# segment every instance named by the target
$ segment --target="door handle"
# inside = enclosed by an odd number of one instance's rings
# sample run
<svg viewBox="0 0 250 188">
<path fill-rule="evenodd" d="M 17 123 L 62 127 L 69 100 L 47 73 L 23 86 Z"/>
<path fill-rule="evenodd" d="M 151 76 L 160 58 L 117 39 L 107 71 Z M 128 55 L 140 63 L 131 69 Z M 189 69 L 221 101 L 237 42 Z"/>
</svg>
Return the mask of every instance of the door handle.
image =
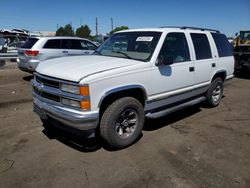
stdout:
<svg viewBox="0 0 250 188">
<path fill-rule="evenodd" d="M 62 53 L 68 53 L 68 51 L 62 51 Z"/>
<path fill-rule="evenodd" d="M 88 52 L 84 52 L 84 54 L 90 54 L 90 52 L 86 51 Z"/>
<path fill-rule="evenodd" d="M 194 72 L 195 70 L 195 68 L 193 67 L 189 67 L 189 72 Z"/>
<path fill-rule="evenodd" d="M 216 67 L 216 63 L 212 63 L 212 67 Z"/>
</svg>

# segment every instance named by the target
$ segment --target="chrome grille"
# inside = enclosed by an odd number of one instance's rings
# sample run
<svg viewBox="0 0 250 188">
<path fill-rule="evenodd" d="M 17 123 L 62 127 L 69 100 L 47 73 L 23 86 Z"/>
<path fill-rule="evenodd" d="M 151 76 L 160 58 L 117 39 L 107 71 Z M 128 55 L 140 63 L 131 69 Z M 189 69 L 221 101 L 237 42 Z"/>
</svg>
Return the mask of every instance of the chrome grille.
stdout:
<svg viewBox="0 0 250 188">
<path fill-rule="evenodd" d="M 60 83 L 57 81 L 52 80 L 44 78 L 38 75 L 37 74 L 35 78 L 38 83 L 41 83 L 47 86 L 54 87 L 55 88 L 59 88 L 60 87 Z"/>
</svg>

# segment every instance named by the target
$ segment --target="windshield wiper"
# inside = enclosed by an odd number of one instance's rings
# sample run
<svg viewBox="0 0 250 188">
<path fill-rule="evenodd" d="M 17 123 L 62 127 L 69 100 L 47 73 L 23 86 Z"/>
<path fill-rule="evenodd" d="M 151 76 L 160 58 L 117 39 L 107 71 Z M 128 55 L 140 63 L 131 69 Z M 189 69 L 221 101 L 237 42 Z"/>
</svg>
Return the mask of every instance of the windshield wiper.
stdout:
<svg viewBox="0 0 250 188">
<path fill-rule="evenodd" d="M 124 55 L 126 57 L 129 59 L 133 59 L 133 58 L 129 56 L 129 55 L 124 52 L 120 51 L 112 51 L 112 52 Z"/>
</svg>

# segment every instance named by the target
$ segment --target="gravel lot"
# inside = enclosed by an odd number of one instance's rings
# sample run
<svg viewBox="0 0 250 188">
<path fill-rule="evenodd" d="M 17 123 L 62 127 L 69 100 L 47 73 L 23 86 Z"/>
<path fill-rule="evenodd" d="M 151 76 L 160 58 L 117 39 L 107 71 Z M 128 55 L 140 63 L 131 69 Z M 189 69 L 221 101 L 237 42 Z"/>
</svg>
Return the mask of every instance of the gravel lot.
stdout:
<svg viewBox="0 0 250 188">
<path fill-rule="evenodd" d="M 98 141 L 86 141 L 64 132 L 56 130 L 45 131 L 37 115 L 32 111 L 31 76 L 16 69 L 1 69 L 0 74 L 0 187 L 4 188 L 11 187 L 66 187 L 185 187 L 196 188 L 205 187 L 250 187 L 250 78 L 235 78 L 226 86 L 223 100 L 219 107 L 211 109 L 201 106 L 192 107 L 157 120 L 147 120 L 142 136 L 137 143 L 123 150 L 117 151 L 110 151 Z"/>
</svg>

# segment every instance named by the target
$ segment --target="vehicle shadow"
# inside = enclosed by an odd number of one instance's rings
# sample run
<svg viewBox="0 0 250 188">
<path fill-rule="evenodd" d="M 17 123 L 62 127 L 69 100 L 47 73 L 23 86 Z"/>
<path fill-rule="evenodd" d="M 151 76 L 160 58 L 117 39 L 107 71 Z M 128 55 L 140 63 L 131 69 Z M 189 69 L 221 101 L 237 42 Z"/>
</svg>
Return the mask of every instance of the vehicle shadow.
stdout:
<svg viewBox="0 0 250 188">
<path fill-rule="evenodd" d="M 164 116 L 160 118 L 154 119 L 146 119 L 143 131 L 154 131 L 170 125 L 184 119 L 193 115 L 201 111 L 201 107 L 204 107 L 204 104 L 202 103 L 200 104 L 199 104 L 174 112 L 168 115 Z"/>
<path fill-rule="evenodd" d="M 106 144 L 101 140 L 99 136 L 92 138 L 84 139 L 86 138 L 81 138 L 80 135 L 73 134 L 67 131 L 60 129 L 56 129 L 56 127 L 52 127 L 50 128 L 45 128 L 42 132 L 50 139 L 55 139 L 69 147 L 70 147 L 78 151 L 86 153 L 90 152 L 94 152 L 102 148 L 110 152 L 116 151 L 119 149 L 112 148 Z M 140 134 L 140 135 L 137 139 L 133 144 L 134 144 L 140 140 L 142 138 L 143 134 Z M 126 148 L 129 147 L 128 145 Z"/>
<path fill-rule="evenodd" d="M 47 128 L 42 131 L 49 139 L 55 139 L 64 144 L 72 148 L 81 152 L 94 152 L 102 148 L 106 150 L 111 152 L 113 151 L 117 151 L 117 149 L 112 148 L 107 145 L 100 139 L 98 135 L 94 138 L 92 138 L 86 139 L 81 137 L 80 134 L 76 134 L 54 127 Z M 143 131 L 155 131 L 162 128 L 170 125 L 184 119 L 193 115 L 201 111 L 200 107 L 205 105 L 199 104 L 194 106 L 187 108 L 184 109 L 163 117 L 162 118 L 152 119 L 146 119 L 144 126 Z M 139 137 L 133 144 L 137 143 L 143 136 L 143 132 Z"/>
<path fill-rule="evenodd" d="M 25 76 L 24 75 L 23 80 L 30 82 L 33 78 L 33 75 L 27 75 L 29 76 Z"/>
<path fill-rule="evenodd" d="M 42 132 L 50 139 L 55 139 L 64 144 L 72 148 L 81 152 L 93 152 L 98 150 L 102 148 L 100 140 L 96 138 L 92 138 L 86 139 L 80 137 L 80 136 L 73 134 L 69 132 L 63 131 L 65 130 L 57 129 L 56 127 L 52 127 L 50 128 L 45 128 Z"/>
</svg>

